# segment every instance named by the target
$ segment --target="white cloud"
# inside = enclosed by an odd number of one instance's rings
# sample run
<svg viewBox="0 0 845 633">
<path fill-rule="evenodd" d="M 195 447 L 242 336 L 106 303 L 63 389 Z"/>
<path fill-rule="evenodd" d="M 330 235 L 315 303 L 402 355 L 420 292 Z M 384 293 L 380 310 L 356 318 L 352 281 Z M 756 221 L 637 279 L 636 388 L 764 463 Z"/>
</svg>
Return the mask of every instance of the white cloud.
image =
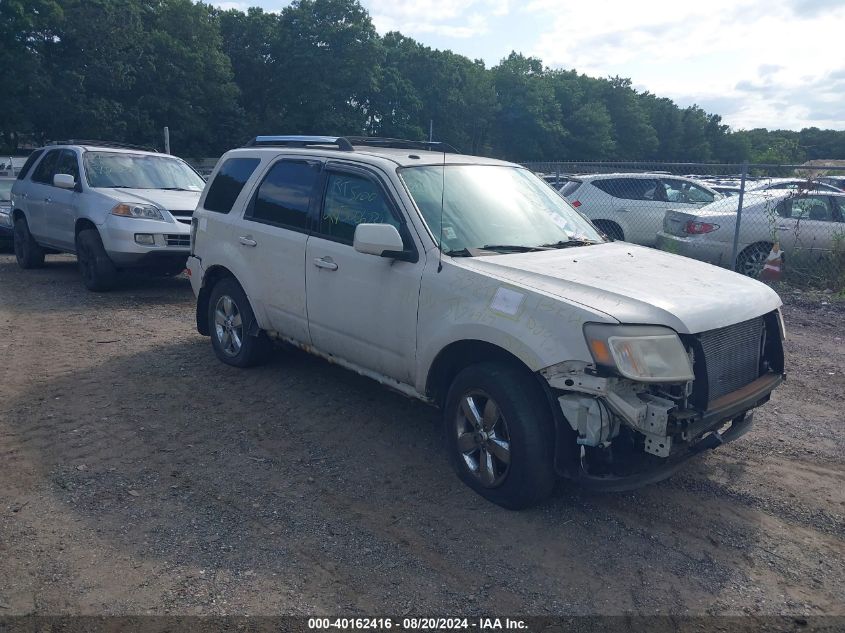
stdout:
<svg viewBox="0 0 845 633">
<path fill-rule="evenodd" d="M 525 11 L 556 16 L 529 51 L 549 65 L 570 68 L 595 76 L 629 75 L 637 86 L 658 94 L 701 104 L 713 103 L 734 104 L 733 112 L 722 111 L 725 121 L 734 126 L 800 127 L 817 123 L 840 128 L 845 127 L 845 115 L 841 108 L 829 107 L 832 96 L 820 98 L 807 90 L 824 91 L 824 79 L 838 68 L 841 58 L 837 50 L 845 17 L 845 2 L 827 1 L 823 11 L 818 11 L 814 0 L 777 0 L 765 4 L 751 0 L 714 0 L 690 2 L 655 0 L 646 4 L 597 0 L 586 3 L 564 3 L 553 0 L 534 0 L 526 6 Z"/>
<path fill-rule="evenodd" d="M 488 16 L 502 16 L 509 12 L 509 0 L 370 0 L 364 4 L 369 11 L 378 31 L 382 33 L 397 30 L 408 36 L 417 36 L 421 34 L 434 34 L 445 37 L 458 38 L 469 38 L 490 32 Z"/>
</svg>

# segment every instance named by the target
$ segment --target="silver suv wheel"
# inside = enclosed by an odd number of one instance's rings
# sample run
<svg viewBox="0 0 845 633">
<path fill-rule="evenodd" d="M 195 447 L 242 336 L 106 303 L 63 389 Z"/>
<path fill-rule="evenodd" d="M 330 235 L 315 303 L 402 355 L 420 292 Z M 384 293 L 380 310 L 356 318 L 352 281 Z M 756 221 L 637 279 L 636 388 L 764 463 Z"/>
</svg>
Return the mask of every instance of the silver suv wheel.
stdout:
<svg viewBox="0 0 845 633">
<path fill-rule="evenodd" d="M 457 435 L 457 445 L 464 463 L 469 472 L 484 488 L 496 488 L 507 478 L 511 460 L 510 439 L 507 423 L 497 403 L 486 392 L 475 390 L 462 395 L 455 420 L 455 431 Z"/>
<path fill-rule="evenodd" d="M 216 304 L 214 315 L 215 334 L 221 350 L 225 354 L 232 357 L 237 356 L 241 349 L 243 340 L 243 323 L 241 312 L 233 298 L 228 295 L 221 295 Z"/>
</svg>

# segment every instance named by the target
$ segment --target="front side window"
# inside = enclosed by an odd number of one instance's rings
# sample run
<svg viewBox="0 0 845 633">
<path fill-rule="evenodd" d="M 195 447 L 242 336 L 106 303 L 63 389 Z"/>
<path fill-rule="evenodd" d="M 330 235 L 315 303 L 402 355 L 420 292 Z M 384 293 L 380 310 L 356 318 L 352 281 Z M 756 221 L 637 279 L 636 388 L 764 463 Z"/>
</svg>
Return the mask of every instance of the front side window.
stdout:
<svg viewBox="0 0 845 633">
<path fill-rule="evenodd" d="M 569 243 L 602 242 L 603 238 L 569 203 L 530 172 L 518 167 L 491 165 L 410 166 L 401 170 L 400 175 L 431 233 L 445 253 L 473 255 L 472 249 L 483 251 L 476 254 L 490 254 L 514 250 L 559 247 Z"/>
<path fill-rule="evenodd" d="M 201 191 L 205 183 L 201 176 L 183 161 L 177 158 L 167 156 L 150 154 L 135 154 L 120 152 L 89 151 L 84 154 L 83 164 L 89 186 L 96 188 L 116 188 Z"/>
<path fill-rule="evenodd" d="M 363 223 L 389 223 L 400 229 L 400 224 L 393 215 L 383 196 L 380 187 L 373 181 L 366 177 L 341 173 L 330 173 L 327 178 L 325 198 L 320 224 L 320 233 L 352 244 L 356 226 Z"/>
<path fill-rule="evenodd" d="M 321 167 L 319 163 L 301 161 L 283 160 L 273 166 L 262 181 L 256 194 L 251 210 L 247 215 L 251 219 L 297 229 L 306 229 L 308 210 Z"/>
<path fill-rule="evenodd" d="M 53 176 L 56 173 L 55 168 L 58 161 L 61 150 L 55 149 L 48 152 L 37 166 L 33 173 L 32 180 L 36 182 L 47 184 L 52 184 Z"/>
<path fill-rule="evenodd" d="M 63 150 L 60 157 L 59 157 L 55 171 L 56 174 L 70 174 L 78 184 L 79 181 L 79 169 L 76 154 L 70 150 Z"/>
<path fill-rule="evenodd" d="M 204 205 L 205 209 L 221 213 L 229 213 L 246 183 L 260 162 L 259 158 L 231 158 L 226 160 L 217 173 L 209 188 Z"/>
</svg>

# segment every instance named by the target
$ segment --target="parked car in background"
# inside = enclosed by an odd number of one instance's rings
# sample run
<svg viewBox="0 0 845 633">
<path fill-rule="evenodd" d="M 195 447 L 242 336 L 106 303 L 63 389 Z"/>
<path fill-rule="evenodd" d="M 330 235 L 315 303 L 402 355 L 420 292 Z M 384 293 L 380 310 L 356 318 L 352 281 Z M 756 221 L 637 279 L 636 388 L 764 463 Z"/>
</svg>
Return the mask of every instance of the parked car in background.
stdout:
<svg viewBox="0 0 845 633">
<path fill-rule="evenodd" d="M 561 194 L 610 238 L 650 246 L 655 244 L 657 233 L 661 230 L 664 214 L 669 209 L 695 209 L 721 198 L 722 194 L 697 181 L 683 177 L 652 173 L 615 173 L 578 176 L 562 187 Z"/>
<path fill-rule="evenodd" d="M 777 294 L 761 283 L 712 266 L 635 245 L 608 242 L 564 199 L 524 167 L 492 159 L 431 151 L 432 145 L 390 140 L 325 137 L 259 137 L 249 146 L 229 151 L 219 161 L 196 210 L 188 269 L 197 300 L 196 323 L 221 362 L 241 368 L 265 360 L 272 340 L 284 341 L 376 380 L 400 392 L 441 407 L 449 457 L 460 479 L 487 499 L 509 508 L 522 508 L 546 498 L 560 475 L 606 491 L 637 487 L 669 476 L 684 460 L 742 435 L 751 425 L 752 409 L 766 402 L 783 377 L 782 329 Z"/>
<path fill-rule="evenodd" d="M 12 189 L 14 246 L 18 264 L 25 269 L 43 266 L 46 252 L 76 253 L 83 282 L 92 291 L 103 291 L 115 286 L 118 270 L 132 269 L 167 275 L 183 271 L 189 248 L 191 218 L 205 182 L 195 170 L 179 158 L 137 148 L 99 142 L 71 141 L 51 145 L 34 151 L 23 167 Z"/>
<path fill-rule="evenodd" d="M 810 255 L 833 250 L 837 239 L 845 237 L 845 193 L 822 193 L 771 190 L 763 192 L 750 192 L 745 195 L 740 226 L 737 261 L 733 263 L 732 258 L 738 199 L 734 197 L 719 201 L 695 211 L 667 211 L 663 229 L 658 235 L 657 246 L 663 250 L 734 269 L 738 272 L 753 277 L 759 276 L 766 258 L 775 242 L 779 244 L 787 261 L 799 250 Z"/>
<path fill-rule="evenodd" d="M 797 191 L 842 192 L 842 189 L 827 183 L 816 180 L 812 180 L 797 178 L 766 178 L 755 182 L 751 182 L 746 185 L 746 191 L 788 190 Z"/>
<path fill-rule="evenodd" d="M 845 191 L 845 175 L 838 175 L 834 176 L 824 176 L 817 179 L 818 181 L 835 187 L 841 190 Z M 840 174 L 844 174 L 841 171 Z"/>
<path fill-rule="evenodd" d="M 10 177 L 0 177 L 0 246 L 4 246 L 11 242 L 13 233 L 11 215 L 11 190 L 15 179 Z"/>
</svg>

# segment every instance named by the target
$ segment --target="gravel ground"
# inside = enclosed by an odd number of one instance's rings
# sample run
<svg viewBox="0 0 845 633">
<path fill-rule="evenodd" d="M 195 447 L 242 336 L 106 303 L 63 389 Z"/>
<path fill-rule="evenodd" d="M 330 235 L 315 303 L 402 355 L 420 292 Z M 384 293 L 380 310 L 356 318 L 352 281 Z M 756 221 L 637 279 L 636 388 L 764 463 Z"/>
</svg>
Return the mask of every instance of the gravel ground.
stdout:
<svg viewBox="0 0 845 633">
<path fill-rule="evenodd" d="M 788 381 L 760 411 L 751 434 L 693 461 L 672 480 L 632 493 L 597 496 L 564 484 L 549 504 L 513 514 L 486 502 L 456 481 L 444 456 L 436 411 L 344 370 L 298 352 L 281 352 L 265 367 L 241 371 L 221 364 L 193 326 L 193 297 L 186 279 L 129 279 L 119 291 L 96 295 L 83 289 L 72 257 L 51 256 L 45 269 L 21 272 L 10 255 L 0 255 L 0 356 L 3 360 L 0 396 L 0 615 L 29 614 L 493 614 L 845 614 L 845 487 L 843 403 L 845 392 L 845 305 L 799 294 L 787 296 Z"/>
</svg>

